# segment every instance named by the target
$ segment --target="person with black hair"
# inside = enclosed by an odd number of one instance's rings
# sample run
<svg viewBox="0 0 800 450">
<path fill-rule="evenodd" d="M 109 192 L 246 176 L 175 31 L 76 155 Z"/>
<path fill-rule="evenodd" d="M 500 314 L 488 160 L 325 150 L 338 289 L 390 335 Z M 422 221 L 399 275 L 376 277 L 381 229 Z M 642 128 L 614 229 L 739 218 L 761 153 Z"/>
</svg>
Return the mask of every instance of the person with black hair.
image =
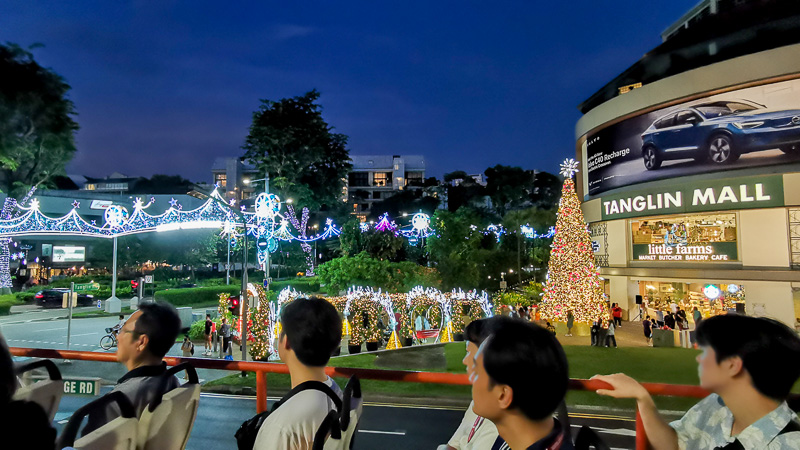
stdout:
<svg viewBox="0 0 800 450">
<path fill-rule="evenodd" d="M 568 363 L 563 349 L 555 337 L 545 329 L 535 324 L 518 321 L 511 321 L 493 331 L 481 345 L 477 353 L 473 377 L 472 392 L 475 413 L 492 421 L 498 429 L 499 437 L 492 450 L 508 447 L 513 450 L 556 448 L 563 450 L 574 450 L 567 432 L 553 415 L 563 400 L 568 386 Z"/>
<path fill-rule="evenodd" d="M 325 367 L 334 351 L 341 345 L 342 323 L 334 306 L 326 300 L 312 297 L 308 299 L 298 298 L 284 307 L 281 316 L 282 327 L 278 345 L 279 357 L 288 366 L 293 390 L 305 382 L 315 381 L 323 383 L 333 393 L 328 393 L 315 389 L 304 390 L 292 396 L 269 414 L 258 431 L 254 446 L 254 450 L 311 450 L 315 434 L 330 410 L 336 409 L 330 395 L 337 395 L 341 400 L 342 392 L 338 385 L 325 373 Z"/>
<path fill-rule="evenodd" d="M 703 319 L 696 330 L 696 339 L 703 352 L 697 357 L 700 386 L 713 393 L 692 407 L 681 419 L 668 424 L 661 418 L 649 393 L 636 381 L 624 374 L 602 376 L 596 375 L 592 379 L 604 381 L 611 385 L 611 389 L 600 389 L 596 393 L 619 398 L 632 398 L 636 399 L 648 439 L 653 449 L 800 449 L 800 421 L 785 402 L 792 387 L 800 376 L 800 338 L 789 328 L 776 320 L 729 314 Z"/>
<path fill-rule="evenodd" d="M 55 447 L 56 431 L 52 426 L 46 412 L 39 404 L 28 401 L 14 401 L 13 396 L 17 389 L 18 385 L 10 352 L 2 335 L 0 335 L 0 435 L 2 439 L 3 448 L 34 450 L 51 450 Z"/>
<path fill-rule="evenodd" d="M 474 402 L 470 403 L 458 428 L 446 445 L 440 445 L 438 450 L 451 450 L 490 449 L 497 439 L 498 433 L 496 426 L 491 422 L 473 412 Z M 466 354 L 462 361 L 467 370 L 467 375 L 471 378 L 474 372 L 475 356 L 479 347 L 483 342 L 494 330 L 512 319 L 506 316 L 495 316 L 490 318 L 474 320 L 468 324 L 464 331 L 466 342 Z"/>
<path fill-rule="evenodd" d="M 121 392 L 127 396 L 139 416 L 156 395 L 161 377 L 168 369 L 162 359 L 175 343 L 181 327 L 181 321 L 174 307 L 167 303 L 142 303 L 137 311 L 131 315 L 119 332 L 116 356 L 117 361 L 123 364 L 128 370 L 112 391 Z M 87 424 L 82 431 L 84 435 L 96 429 L 120 415 L 119 408 L 115 402 L 107 407 L 89 415 Z M 167 386 L 169 391 L 180 384 L 176 378 Z"/>
</svg>

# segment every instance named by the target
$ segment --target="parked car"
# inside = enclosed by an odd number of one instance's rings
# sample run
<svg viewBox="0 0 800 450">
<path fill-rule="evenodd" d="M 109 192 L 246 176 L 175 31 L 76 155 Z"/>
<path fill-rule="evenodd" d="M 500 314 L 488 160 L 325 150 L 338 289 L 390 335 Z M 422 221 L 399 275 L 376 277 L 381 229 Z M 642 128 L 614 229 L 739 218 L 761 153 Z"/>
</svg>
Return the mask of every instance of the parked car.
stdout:
<svg viewBox="0 0 800 450">
<path fill-rule="evenodd" d="M 62 288 L 52 288 L 37 292 L 34 298 L 35 303 L 45 308 L 61 308 L 63 303 L 63 294 L 68 293 L 70 289 Z M 79 306 L 90 306 L 94 304 L 94 299 L 93 295 L 81 293 L 78 293 L 77 304 Z"/>
<path fill-rule="evenodd" d="M 642 135 L 642 157 L 646 170 L 657 170 L 665 160 L 692 159 L 699 161 L 709 161 L 717 166 L 735 162 L 741 154 L 777 148 L 788 154 L 800 154 L 800 110 L 769 110 L 765 106 L 746 100 L 718 101 L 700 104 L 669 113 L 655 120 Z"/>
</svg>

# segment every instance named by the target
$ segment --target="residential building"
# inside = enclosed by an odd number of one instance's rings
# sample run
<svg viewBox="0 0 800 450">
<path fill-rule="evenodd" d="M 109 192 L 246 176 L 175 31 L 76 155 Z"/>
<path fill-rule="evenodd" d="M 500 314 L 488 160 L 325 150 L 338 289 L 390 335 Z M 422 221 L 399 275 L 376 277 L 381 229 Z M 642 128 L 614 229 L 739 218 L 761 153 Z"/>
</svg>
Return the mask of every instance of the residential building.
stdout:
<svg viewBox="0 0 800 450">
<path fill-rule="evenodd" d="M 422 189 L 425 177 L 425 161 L 423 156 L 419 155 L 351 155 L 352 170 L 348 177 L 347 190 L 348 203 L 352 205 L 353 213 L 365 219 L 372 204 L 379 202 L 405 189 Z"/>
<path fill-rule="evenodd" d="M 119 172 L 115 172 L 104 178 L 97 178 L 84 176 L 85 180 L 80 190 L 123 194 L 121 193 L 127 193 L 134 189 L 136 184 L 141 179 L 138 177 L 129 177 Z"/>
<path fill-rule="evenodd" d="M 258 178 L 259 172 L 253 164 L 246 163 L 242 158 L 234 157 L 219 157 L 215 159 L 211 169 L 213 181 L 219 188 L 220 192 L 227 198 L 239 201 L 250 198 L 257 192 L 262 192 L 257 188 L 264 185 L 254 185 L 244 181 Z"/>
</svg>

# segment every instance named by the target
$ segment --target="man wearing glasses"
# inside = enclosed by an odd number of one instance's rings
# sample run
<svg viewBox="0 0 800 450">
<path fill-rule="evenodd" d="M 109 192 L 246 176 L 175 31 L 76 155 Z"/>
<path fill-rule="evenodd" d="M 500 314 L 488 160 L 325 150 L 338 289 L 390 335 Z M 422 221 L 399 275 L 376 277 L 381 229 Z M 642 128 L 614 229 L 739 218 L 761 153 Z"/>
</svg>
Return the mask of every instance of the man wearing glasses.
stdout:
<svg viewBox="0 0 800 450">
<path fill-rule="evenodd" d="M 116 357 L 128 370 L 112 391 L 119 391 L 126 395 L 136 410 L 138 417 L 156 395 L 161 376 L 166 372 L 166 364 L 161 360 L 174 344 L 179 332 L 181 323 L 176 311 L 171 305 L 164 303 L 146 303 L 139 306 L 139 310 L 130 316 L 118 333 L 118 342 Z M 96 429 L 122 414 L 115 402 L 103 410 L 90 414 L 86 427 L 81 431 L 84 435 Z M 168 391 L 180 385 L 174 376 Z"/>
</svg>

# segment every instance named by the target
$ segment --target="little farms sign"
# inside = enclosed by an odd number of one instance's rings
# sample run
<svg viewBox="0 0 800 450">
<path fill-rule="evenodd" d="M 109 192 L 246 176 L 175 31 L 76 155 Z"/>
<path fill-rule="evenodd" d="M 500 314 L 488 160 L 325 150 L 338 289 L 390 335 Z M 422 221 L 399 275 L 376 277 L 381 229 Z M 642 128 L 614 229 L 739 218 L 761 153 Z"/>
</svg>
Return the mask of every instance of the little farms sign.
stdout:
<svg viewBox="0 0 800 450">
<path fill-rule="evenodd" d="M 747 177 L 732 179 L 712 180 L 696 182 L 691 185 L 669 186 L 650 190 L 604 197 L 601 198 L 602 220 L 608 220 L 655 215 L 738 209 L 775 207 L 784 205 L 782 175 Z"/>
</svg>

